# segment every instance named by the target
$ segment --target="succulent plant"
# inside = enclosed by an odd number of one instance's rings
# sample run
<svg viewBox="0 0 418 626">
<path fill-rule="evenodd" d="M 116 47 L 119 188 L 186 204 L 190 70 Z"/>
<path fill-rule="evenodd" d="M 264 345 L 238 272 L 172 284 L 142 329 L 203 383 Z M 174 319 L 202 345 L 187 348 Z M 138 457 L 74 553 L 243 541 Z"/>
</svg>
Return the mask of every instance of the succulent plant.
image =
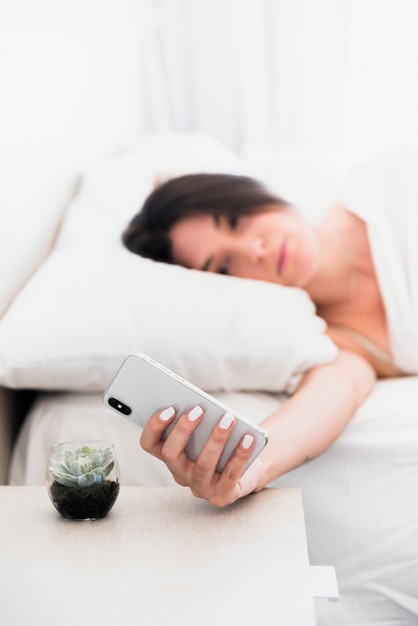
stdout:
<svg viewBox="0 0 418 626">
<path fill-rule="evenodd" d="M 97 483 L 102 483 L 105 477 L 110 473 L 114 466 L 114 458 L 113 451 L 109 449 L 91 448 L 86 445 L 74 451 L 68 449 L 65 453 L 65 461 L 59 461 L 50 457 L 49 470 L 57 482 L 67 487 L 74 487 L 85 488 Z"/>
</svg>

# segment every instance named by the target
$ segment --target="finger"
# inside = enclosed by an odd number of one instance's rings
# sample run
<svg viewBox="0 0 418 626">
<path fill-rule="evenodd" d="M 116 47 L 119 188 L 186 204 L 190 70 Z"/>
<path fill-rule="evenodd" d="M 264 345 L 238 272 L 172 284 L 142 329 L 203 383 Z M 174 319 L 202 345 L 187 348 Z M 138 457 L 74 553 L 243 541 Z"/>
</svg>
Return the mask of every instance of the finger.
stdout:
<svg viewBox="0 0 418 626">
<path fill-rule="evenodd" d="M 248 433 L 243 436 L 220 476 L 219 482 L 219 486 L 226 490 L 234 486 L 239 482 L 254 448 L 255 444 L 255 437 L 251 434 Z"/>
<path fill-rule="evenodd" d="M 243 473 L 255 444 L 254 436 L 248 434 L 243 437 L 234 452 L 221 474 L 217 476 L 215 487 L 210 495 L 207 499 L 215 506 L 219 507 L 223 507 L 233 503 L 238 499 L 251 492 L 257 484 L 257 479 L 249 476 L 249 480 L 242 482 L 241 475 L 246 476 L 247 472 Z"/>
<path fill-rule="evenodd" d="M 143 429 L 140 439 L 140 444 L 143 449 L 161 459 L 161 450 L 164 443 L 162 437 L 163 433 L 169 424 L 174 420 L 176 413 L 174 407 L 170 406 L 152 416 Z"/>
<path fill-rule="evenodd" d="M 187 457 L 184 450 L 192 434 L 200 423 L 204 415 L 204 410 L 200 405 L 196 405 L 193 409 L 182 415 L 169 435 L 163 445 L 161 451 L 163 459 L 172 471 L 178 473 L 181 467 L 175 465 L 179 460 L 184 465 L 186 461 Z"/>
<path fill-rule="evenodd" d="M 204 486 L 209 484 L 213 481 L 213 477 L 227 441 L 231 434 L 236 424 L 236 420 L 232 413 L 226 412 L 213 429 L 207 441 L 203 447 L 196 462 L 193 474 L 193 489 L 198 490 Z"/>
</svg>

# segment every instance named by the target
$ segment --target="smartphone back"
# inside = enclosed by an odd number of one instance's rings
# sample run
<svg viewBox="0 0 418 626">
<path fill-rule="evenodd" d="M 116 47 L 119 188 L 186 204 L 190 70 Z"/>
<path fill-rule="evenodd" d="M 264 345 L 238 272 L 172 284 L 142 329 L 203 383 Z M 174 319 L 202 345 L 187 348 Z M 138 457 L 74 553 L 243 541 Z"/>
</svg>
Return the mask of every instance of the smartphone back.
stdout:
<svg viewBox="0 0 418 626">
<path fill-rule="evenodd" d="M 214 426 L 228 410 L 238 419 L 236 425 L 225 447 L 217 468 L 221 472 L 227 460 L 246 432 L 252 434 L 256 441 L 253 453 L 247 465 L 251 463 L 267 443 L 267 435 L 263 429 L 238 415 L 233 410 L 147 356 L 140 353 L 133 353 L 125 359 L 103 396 L 104 402 L 116 411 L 140 427 L 143 427 L 153 414 L 169 406 L 173 406 L 177 413 L 176 420 L 166 428 L 165 435 L 167 436 L 182 413 L 199 404 L 205 411 L 205 416 L 193 434 L 186 448 L 186 454 L 195 461 Z"/>
</svg>

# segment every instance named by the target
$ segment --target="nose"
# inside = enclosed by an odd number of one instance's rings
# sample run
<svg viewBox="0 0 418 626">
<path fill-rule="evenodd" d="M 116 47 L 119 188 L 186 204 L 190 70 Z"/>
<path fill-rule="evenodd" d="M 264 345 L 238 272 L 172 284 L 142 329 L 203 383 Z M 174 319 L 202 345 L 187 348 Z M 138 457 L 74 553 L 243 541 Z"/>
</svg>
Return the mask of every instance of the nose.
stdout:
<svg viewBox="0 0 418 626">
<path fill-rule="evenodd" d="M 258 263 L 264 259 L 266 252 L 265 243 L 263 238 L 258 236 L 250 239 L 244 243 L 243 251 L 248 260 L 254 263 Z"/>
</svg>

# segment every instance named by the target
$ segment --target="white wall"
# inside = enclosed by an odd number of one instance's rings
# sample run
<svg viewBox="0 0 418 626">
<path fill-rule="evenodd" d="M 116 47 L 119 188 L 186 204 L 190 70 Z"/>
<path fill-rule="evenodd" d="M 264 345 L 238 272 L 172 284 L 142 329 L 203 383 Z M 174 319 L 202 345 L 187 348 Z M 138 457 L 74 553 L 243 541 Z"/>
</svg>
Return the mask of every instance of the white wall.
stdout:
<svg viewBox="0 0 418 626">
<path fill-rule="evenodd" d="M 135 136 L 141 131 L 141 37 L 141 2 L 137 0 L 0 0 L 0 186 L 3 191 L 30 188 L 32 184 L 48 179 L 56 170 L 68 167 Z"/>
</svg>

